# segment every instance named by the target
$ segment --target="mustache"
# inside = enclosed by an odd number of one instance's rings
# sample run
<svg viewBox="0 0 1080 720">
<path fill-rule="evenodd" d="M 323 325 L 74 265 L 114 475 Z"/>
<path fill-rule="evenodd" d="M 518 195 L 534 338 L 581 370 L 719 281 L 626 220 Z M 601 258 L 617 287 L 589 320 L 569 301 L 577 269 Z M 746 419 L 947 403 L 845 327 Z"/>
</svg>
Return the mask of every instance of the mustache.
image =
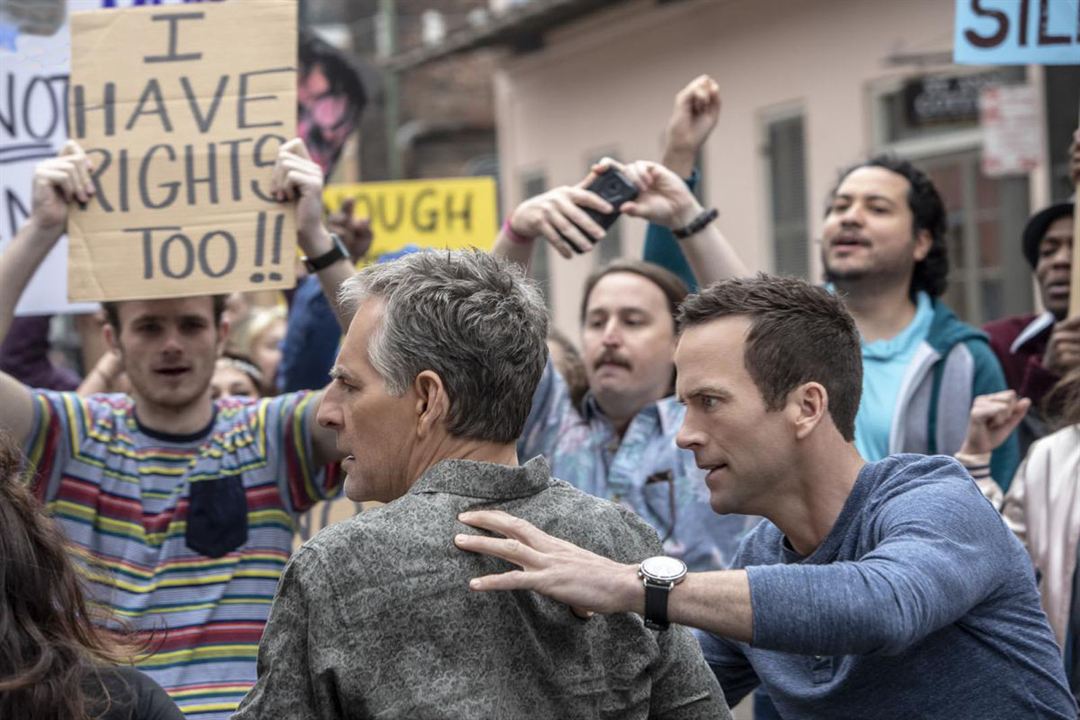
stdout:
<svg viewBox="0 0 1080 720">
<path fill-rule="evenodd" d="M 594 364 L 594 369 L 598 368 L 602 365 L 607 364 L 612 364 L 624 367 L 630 370 L 631 366 L 630 363 L 626 358 L 611 350 L 605 350 L 602 354 L 596 361 Z"/>
</svg>

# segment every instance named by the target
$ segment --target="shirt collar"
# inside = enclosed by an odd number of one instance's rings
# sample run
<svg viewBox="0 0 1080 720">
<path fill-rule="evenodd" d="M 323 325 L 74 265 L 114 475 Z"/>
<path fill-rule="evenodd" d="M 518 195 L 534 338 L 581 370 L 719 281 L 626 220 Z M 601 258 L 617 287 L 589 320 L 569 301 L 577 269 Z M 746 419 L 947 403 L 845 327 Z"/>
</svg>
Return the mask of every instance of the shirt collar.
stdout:
<svg viewBox="0 0 1080 720">
<path fill-rule="evenodd" d="M 650 403 L 637 412 L 635 418 L 644 414 L 658 416 L 660 425 L 663 433 L 667 434 L 671 427 L 677 428 L 682 419 L 679 405 L 673 396 L 668 396 L 657 401 Z M 610 420 L 599 405 L 594 395 L 589 390 L 582 401 L 582 416 L 586 421 L 590 421 L 594 418 L 599 418 L 610 424 Z M 677 409 L 672 411 L 672 405 Z"/>
<path fill-rule="evenodd" d="M 506 500 L 534 495 L 553 484 L 548 464 L 544 458 L 537 456 L 521 466 L 514 466 L 468 460 L 450 459 L 439 462 L 422 475 L 410 489 L 410 493 L 443 493 L 494 500 Z"/>
<path fill-rule="evenodd" d="M 1011 355 L 1017 353 L 1024 345 L 1038 336 L 1054 324 L 1055 318 L 1051 312 L 1046 311 L 1035 318 L 1024 328 L 1011 345 L 1010 350 Z"/>
</svg>

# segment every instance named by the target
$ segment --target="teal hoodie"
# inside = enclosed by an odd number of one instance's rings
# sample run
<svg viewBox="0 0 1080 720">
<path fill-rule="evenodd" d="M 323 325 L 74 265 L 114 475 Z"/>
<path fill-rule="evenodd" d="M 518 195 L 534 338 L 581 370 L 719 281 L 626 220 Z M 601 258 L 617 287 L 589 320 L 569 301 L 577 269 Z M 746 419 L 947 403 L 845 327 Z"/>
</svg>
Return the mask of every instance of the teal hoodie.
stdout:
<svg viewBox="0 0 1080 720">
<path fill-rule="evenodd" d="M 906 371 L 899 393 L 890 435 L 889 453 L 953 454 L 961 448 L 967 429 L 970 409 L 976 396 L 1007 389 L 1002 369 L 991 349 L 985 333 L 963 322 L 939 299 L 933 299 L 934 315 L 927 337 L 917 350 Z M 1003 490 L 1007 490 L 1019 462 L 1019 446 L 1015 431 L 992 455 L 991 474 Z"/>
<path fill-rule="evenodd" d="M 1003 372 L 989 345 L 987 334 L 959 320 L 944 303 L 937 299 L 933 301 L 934 317 L 926 339 L 917 350 L 905 374 L 891 424 L 889 453 L 953 454 L 959 450 L 966 434 L 970 409 L 976 396 L 1007 389 Z M 696 289 L 689 266 L 670 230 L 650 223 L 646 237 L 645 259 L 668 268 L 690 282 L 691 288 Z M 1002 489 L 1007 490 L 1019 462 L 1019 443 L 1015 432 L 992 455 L 991 474 Z"/>
</svg>

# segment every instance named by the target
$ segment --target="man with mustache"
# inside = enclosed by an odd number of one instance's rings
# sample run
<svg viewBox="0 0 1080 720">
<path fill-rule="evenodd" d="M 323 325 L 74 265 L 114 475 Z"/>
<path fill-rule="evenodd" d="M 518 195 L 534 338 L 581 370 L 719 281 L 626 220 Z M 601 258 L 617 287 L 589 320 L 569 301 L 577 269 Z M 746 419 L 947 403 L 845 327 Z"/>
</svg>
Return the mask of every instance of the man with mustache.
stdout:
<svg viewBox="0 0 1080 720">
<path fill-rule="evenodd" d="M 1044 312 L 1003 318 L 986 324 L 983 329 L 990 335 L 990 344 L 1003 368 L 1008 386 L 1021 396 L 1031 399 L 1032 407 L 1020 428 L 1021 455 L 1026 454 L 1026 449 L 1032 442 L 1045 434 L 1041 406 L 1043 397 L 1061 378 L 1080 365 L 1080 316 L 1068 318 L 1073 252 L 1074 201 L 1052 204 L 1031 216 L 1022 233 L 1022 251 L 1034 273 Z M 1074 185 L 1080 181 L 1080 129 L 1077 129 L 1070 151 L 1070 169 Z"/>
<path fill-rule="evenodd" d="M 623 258 L 597 269 L 586 280 L 580 313 L 582 347 L 589 389 L 580 406 L 573 406 L 564 380 L 549 362 L 540 383 L 517 451 L 523 460 L 542 454 L 552 466 L 552 473 L 586 492 L 626 505 L 653 526 L 665 544 L 665 551 L 696 569 L 725 568 L 752 520 L 741 516 L 720 517 L 710 512 L 701 473 L 689 452 L 677 449 L 674 438 L 684 410 L 672 396 L 674 373 L 672 359 L 675 343 L 674 313 L 688 290 L 680 278 L 654 264 Z M 704 282 L 742 273 L 744 268 L 701 205 L 675 174 L 656 163 L 641 162 L 620 168 L 637 185 L 640 195 L 618 210 L 675 228 L 696 227 L 683 241 L 691 265 Z M 532 256 L 534 238 L 545 238 L 563 257 L 590 250 L 605 232 L 583 209 L 606 213 L 614 209 L 597 195 L 583 188 L 612 162 L 604 160 L 576 187 L 561 187 L 525 201 L 511 213 L 493 251 L 527 267 Z"/>
</svg>

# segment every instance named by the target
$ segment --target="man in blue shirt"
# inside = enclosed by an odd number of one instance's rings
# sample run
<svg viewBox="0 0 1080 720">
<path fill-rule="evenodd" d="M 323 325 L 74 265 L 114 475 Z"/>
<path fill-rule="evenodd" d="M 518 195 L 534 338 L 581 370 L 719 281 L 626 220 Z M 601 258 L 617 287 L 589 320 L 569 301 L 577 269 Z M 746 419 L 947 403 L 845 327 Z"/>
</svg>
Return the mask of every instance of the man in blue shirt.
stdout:
<svg viewBox="0 0 1080 720">
<path fill-rule="evenodd" d="M 1075 718 L 1077 710 L 1064 676 L 1057 647 L 1041 607 L 1027 553 L 960 465 L 950 458 L 900 454 L 867 463 L 853 442 L 861 385 L 861 348 L 855 323 L 835 294 L 793 278 L 761 277 L 723 281 L 686 300 L 679 313 L 680 336 L 675 356 L 678 395 L 688 409 L 677 440 L 705 470 L 711 506 L 718 513 L 760 514 L 765 518 L 743 542 L 732 570 L 686 574 L 672 558 L 648 558 L 638 566 L 613 562 L 551 536 L 503 512 L 470 512 L 458 517 L 464 522 L 508 537 L 458 535 L 454 540 L 461 549 L 497 556 L 522 569 L 471 580 L 473 590 L 534 590 L 570 605 L 578 615 L 633 611 L 656 629 L 673 622 L 701 628 L 704 652 L 732 705 L 761 683 L 782 716 L 804 719 L 1013 718 Z"/>
<path fill-rule="evenodd" d="M 651 263 L 622 258 L 597 270 L 587 278 L 581 311 L 583 356 L 589 389 L 579 407 L 572 404 L 566 382 L 549 362 L 534 396 L 533 406 L 517 449 L 522 460 L 541 455 L 547 458 L 554 475 L 587 492 L 626 505 L 653 526 L 663 541 L 666 552 L 701 570 L 725 568 L 732 560 L 739 541 L 756 519 L 739 516 L 719 517 L 709 510 L 707 493 L 692 454 L 675 446 L 675 438 L 684 410 L 672 396 L 674 371 L 671 357 L 675 346 L 674 312 L 686 293 L 686 286 L 673 274 Z M 533 252 L 534 238 L 544 238 L 566 257 L 572 256 L 571 247 L 587 253 L 605 233 L 581 208 L 610 212 L 612 208 L 600 197 L 583 189 L 603 167 L 599 165 L 579 186 L 558 188 L 521 203 L 512 213 L 493 251 L 527 267 Z M 683 227 L 707 215 L 675 174 L 651 163 L 637 163 L 620 169 L 641 187 L 638 199 L 621 210 L 673 227 Z M 685 240 L 690 260 L 705 281 L 742 272 L 743 268 L 711 221 Z"/>
</svg>

